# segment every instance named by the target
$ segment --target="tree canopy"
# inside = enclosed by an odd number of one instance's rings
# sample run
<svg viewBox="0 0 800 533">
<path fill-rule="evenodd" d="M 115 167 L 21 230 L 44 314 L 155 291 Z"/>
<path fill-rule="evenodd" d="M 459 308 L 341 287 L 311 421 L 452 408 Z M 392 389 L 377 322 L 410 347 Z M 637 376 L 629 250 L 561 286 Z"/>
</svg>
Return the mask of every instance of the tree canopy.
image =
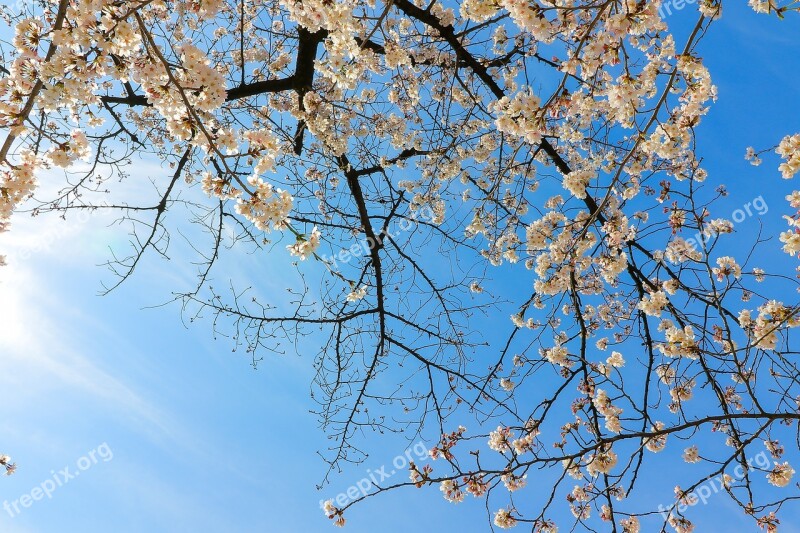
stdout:
<svg viewBox="0 0 800 533">
<path fill-rule="evenodd" d="M 361 441 L 389 432 L 438 434 L 430 467 L 410 465 L 408 476 L 376 491 L 429 490 L 455 503 L 471 497 L 487 499 L 494 525 L 554 533 L 558 527 L 633 533 L 667 526 L 680 533 L 693 531 L 691 519 L 683 510 L 701 484 L 720 475 L 726 494 L 763 529 L 776 531 L 781 506 L 798 497 L 788 489 L 795 472 L 785 455 L 799 440 L 800 371 L 789 331 L 800 324 L 793 259 L 800 247 L 800 191 L 787 190 L 788 224 L 778 236 L 789 266 L 756 264 L 758 246 L 770 246 L 768 235 L 744 246 L 738 256 L 723 253 L 739 222 L 714 209 L 729 190 L 705 169 L 695 132 L 718 94 L 702 58 L 703 39 L 722 15 L 721 1 L 699 0 L 691 27 L 669 31 L 661 2 L 622 0 L 388 0 L 192 0 L 38 0 L 14 12 L 6 7 L 0 86 L 0 231 L 7 231 L 12 213 L 115 210 L 133 231 L 130 254 L 110 257 L 115 286 L 130 280 L 147 254 L 167 256 L 171 238 L 192 226 L 206 237 L 192 241 L 198 273 L 192 289 L 173 295 L 184 314 L 227 335 L 256 361 L 291 348 L 304 336 L 320 340 L 313 393 L 321 426 L 335 444 L 322 453 L 332 472 L 343 462 L 364 460 Z M 265 299 L 231 284 L 226 290 L 219 258 L 235 250 L 275 254 L 300 274 L 285 296 Z M 665 510 L 633 499 L 655 454 L 674 447 L 684 462 L 697 464 Z M 779 186 L 800 171 L 800 136 L 781 132 L 772 147 L 747 149 L 751 163 L 776 160 L 764 177 Z M 796 5 L 750 0 L 752 9 L 767 16 L 791 17 Z M 144 160 L 163 162 L 164 172 L 144 187 L 135 165 Z M 337 526 L 360 497 L 340 508 L 330 500 L 324 509 Z M 35 194 L 41 176 L 61 180 L 55 196 Z M 568 505 L 575 522 L 555 523 L 554 508 Z M 114 195 L 123 186 L 137 190 L 135 200 Z M 756 199 L 742 208 L 743 217 L 763 208 Z M 751 461 L 765 449 L 771 461 Z"/>
</svg>

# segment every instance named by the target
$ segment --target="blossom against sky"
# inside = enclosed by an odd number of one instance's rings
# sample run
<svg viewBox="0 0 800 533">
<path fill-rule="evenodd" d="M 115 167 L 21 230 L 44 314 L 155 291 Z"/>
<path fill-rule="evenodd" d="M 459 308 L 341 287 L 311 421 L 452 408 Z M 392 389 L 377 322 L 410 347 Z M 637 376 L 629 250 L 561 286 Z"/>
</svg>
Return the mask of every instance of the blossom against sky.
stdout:
<svg viewBox="0 0 800 533">
<path fill-rule="evenodd" d="M 254 371 L 246 354 L 231 351 L 230 339 L 212 337 L 202 319 L 189 324 L 174 306 L 158 307 L 194 273 L 182 260 L 179 246 L 169 262 L 153 261 L 107 297 L 97 297 L 102 281 L 112 281 L 107 271 L 98 265 L 127 243 L 124 229 L 100 213 L 81 223 L 15 217 L 14 231 L 0 237 L 12 250 L 10 265 L 0 271 L 3 334 L 0 349 L 7 370 L 3 378 L 5 450 L 21 465 L 16 475 L 3 481 L 3 499 L 12 503 L 104 443 L 113 451 L 113 460 L 98 462 L 52 494 L 13 515 L 0 510 L 0 531 L 60 531 L 66 524 L 78 531 L 105 531 L 110 523 L 119 531 L 326 531 L 331 527 L 318 502 L 335 496 L 404 452 L 414 442 L 382 435 L 369 446 L 372 455 L 361 465 L 349 466 L 320 491 L 316 490 L 327 468 L 315 451 L 329 446 L 310 411 L 316 405 L 307 397 L 312 376 L 313 341 L 291 353 L 264 359 Z M 753 214 L 737 225 L 737 242 L 750 242 L 762 228 L 783 228 L 782 214 L 789 213 L 775 157 L 767 157 L 762 167 L 752 167 L 743 159 L 746 146 L 773 146 L 785 134 L 800 129 L 795 89 L 800 81 L 800 46 L 790 23 L 758 17 L 744 5 L 730 4 L 706 41 L 706 63 L 719 89 L 719 99 L 701 126 L 705 134 L 698 151 L 706 157 L 709 181 L 727 183 L 732 193 L 717 209 L 733 211 L 760 197 L 770 210 Z M 427 490 L 377 497 L 348 513 L 348 530 L 359 531 L 404 531 L 423 520 L 426 528 L 484 530 L 488 514 L 477 501 L 450 504 L 436 491 Z M 241 264 L 231 259 L 226 267 L 236 278 L 257 280 L 261 294 L 281 291 L 292 274 L 286 266 L 288 253 L 282 250 Z M 692 512 L 699 526 L 755 531 L 722 494 Z M 790 261 L 773 240 L 757 259 L 764 264 Z M 795 531 L 800 515 L 789 506 L 782 515 L 782 531 Z M 673 13 L 667 22 L 681 25 L 695 18 L 695 5 Z M 678 468 L 666 457 L 649 466 L 648 475 L 657 476 Z M 673 494 L 649 492 L 638 496 L 669 503 Z M 139 168 L 143 179 L 156 176 L 162 169 L 155 165 Z M 519 280 L 499 280 L 511 291 Z M 490 322 L 506 324 L 508 317 L 490 317 Z M 424 435 L 431 446 L 438 436 Z M 527 483 L 536 484 L 533 472 Z"/>
</svg>

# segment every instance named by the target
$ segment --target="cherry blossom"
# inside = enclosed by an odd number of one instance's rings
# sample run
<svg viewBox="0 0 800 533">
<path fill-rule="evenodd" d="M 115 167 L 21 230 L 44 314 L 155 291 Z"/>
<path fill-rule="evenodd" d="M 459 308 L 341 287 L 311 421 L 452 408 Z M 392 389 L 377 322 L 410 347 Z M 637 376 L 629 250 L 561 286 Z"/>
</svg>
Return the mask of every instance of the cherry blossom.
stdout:
<svg viewBox="0 0 800 533">
<path fill-rule="evenodd" d="M 95 209 L 129 182 L 144 191 L 137 161 L 156 160 L 164 173 L 150 177 L 152 200 L 140 206 L 118 201 L 109 206 L 132 226 L 131 251 L 110 261 L 119 284 L 133 277 L 145 255 L 169 257 L 170 238 L 191 223 L 211 239 L 190 242 L 199 266 L 196 286 L 175 295 L 184 313 L 206 318 L 255 362 L 308 339 L 328 335 L 313 363 L 317 417 L 334 444 L 324 456 L 331 471 L 366 457 L 359 440 L 392 432 L 434 432 L 430 466 L 410 463 L 408 478 L 377 493 L 408 488 L 440 495 L 461 508 L 482 497 L 499 529 L 523 525 L 541 533 L 618 525 L 626 533 L 655 528 L 652 511 L 633 507 L 627 493 L 652 476 L 650 452 L 688 463 L 692 485 L 717 474 L 746 514 L 767 530 L 775 530 L 783 502 L 730 476 L 754 445 L 762 441 L 777 463 L 765 475 L 774 487 L 788 487 L 795 472 L 785 459 L 800 399 L 792 330 L 800 325 L 795 266 L 753 264 L 735 225 L 715 203 L 729 194 L 696 138 L 719 95 L 703 56 L 705 39 L 722 18 L 722 3 L 705 0 L 687 18 L 689 31 L 671 32 L 656 2 L 523 1 L 519 0 L 443 2 L 332 0 L 279 0 L 275 2 L 48 0 L 7 16 L 6 68 L 0 80 L 0 233 L 8 230 L 12 216 Z M 745 157 L 788 202 L 776 239 L 761 238 L 753 247 L 800 255 L 800 193 L 790 185 L 800 169 L 800 135 L 780 131 L 765 149 L 746 148 Z M 297 284 L 266 298 L 231 284 L 230 293 L 217 289 L 221 257 L 240 252 L 252 259 L 275 253 L 297 274 Z M 796 3 L 750 0 L 754 12 L 788 18 Z M 326 501 L 324 513 L 338 527 L 357 498 L 340 509 Z M 559 525 L 546 517 L 556 505 L 566 506 L 576 522 Z M 677 533 L 694 530 L 691 518 L 672 513 L 666 521 Z M 560 480 L 541 492 L 536 476 L 554 468 Z M 53 199 L 36 187 L 44 178 L 62 181 Z M 468 433 L 460 417 L 474 417 L 480 428 Z M 702 457 L 696 444 L 683 442 L 702 434 Z"/>
</svg>

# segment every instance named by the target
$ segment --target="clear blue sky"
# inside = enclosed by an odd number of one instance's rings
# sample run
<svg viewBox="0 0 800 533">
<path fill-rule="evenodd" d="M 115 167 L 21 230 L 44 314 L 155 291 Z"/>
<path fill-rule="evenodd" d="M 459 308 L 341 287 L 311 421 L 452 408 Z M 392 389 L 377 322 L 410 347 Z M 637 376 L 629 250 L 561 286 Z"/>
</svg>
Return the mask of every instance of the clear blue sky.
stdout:
<svg viewBox="0 0 800 533">
<path fill-rule="evenodd" d="M 212 339 L 207 320 L 185 327 L 175 306 L 142 309 L 168 300 L 170 291 L 186 283 L 193 269 L 182 262 L 179 245 L 170 261 L 148 261 L 134 279 L 107 297 L 98 297 L 100 281 L 113 279 L 99 264 L 109 259 L 108 246 L 123 250 L 127 236 L 103 214 L 84 221 L 16 218 L 13 232 L 0 237 L 0 247 L 16 254 L 10 267 L 0 269 L 0 356 L 5 371 L 0 376 L 0 399 L 4 415 L 0 424 L 0 450 L 19 463 L 18 474 L 0 481 L 0 502 L 13 503 L 66 468 L 81 474 L 14 514 L 0 509 L 0 532 L 104 531 L 287 532 L 333 531 L 317 503 L 340 492 L 373 471 L 391 463 L 410 443 L 399 438 L 375 435 L 367 462 L 334 475 L 329 486 L 316 491 L 327 467 L 315 452 L 329 444 L 316 425 L 309 396 L 314 346 L 299 347 L 306 357 L 291 354 L 266 360 L 255 371 L 244 353 L 232 353 L 230 341 Z M 800 84 L 800 18 L 782 22 L 754 14 L 743 2 L 731 2 L 704 44 L 705 58 L 721 96 L 700 129 L 701 148 L 712 181 L 726 183 L 734 194 L 720 205 L 720 217 L 761 195 L 771 208 L 765 216 L 738 225 L 741 238 L 753 238 L 760 222 L 768 228 L 782 228 L 788 184 L 779 179 L 774 158 L 755 169 L 742 159 L 746 146 L 769 147 L 786 134 L 800 131 L 797 89 Z M 347 514 L 349 531 L 488 531 L 485 507 L 473 499 L 454 507 L 441 498 L 436 487 L 423 491 L 409 490 L 369 500 Z M 264 295 L 284 288 L 286 254 L 229 263 L 230 270 L 240 278 L 251 277 Z M 720 494 L 692 514 L 701 531 L 758 531 Z M 800 531 L 800 512 L 788 506 L 782 516 L 782 532 Z M 667 20 L 680 26 L 696 18 L 695 7 L 690 5 Z M 168 173 L 156 166 L 138 166 L 132 177 L 140 180 Z M 774 242 L 762 261 L 788 261 Z M 97 462 L 81 472 L 82 458 L 97 448 Z M 646 495 L 665 503 L 671 500 L 670 490 Z"/>
</svg>

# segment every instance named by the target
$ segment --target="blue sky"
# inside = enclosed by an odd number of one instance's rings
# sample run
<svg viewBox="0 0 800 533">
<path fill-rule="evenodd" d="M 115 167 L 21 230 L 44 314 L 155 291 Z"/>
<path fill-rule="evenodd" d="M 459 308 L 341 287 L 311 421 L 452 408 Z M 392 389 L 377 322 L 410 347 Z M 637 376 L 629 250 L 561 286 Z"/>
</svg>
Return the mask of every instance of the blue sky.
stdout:
<svg viewBox="0 0 800 533">
<path fill-rule="evenodd" d="M 306 356 L 292 354 L 266 359 L 254 370 L 247 355 L 233 351 L 227 339 L 214 339 L 206 320 L 185 327 L 176 306 L 155 307 L 191 278 L 192 267 L 181 262 L 180 244 L 169 261 L 147 261 L 133 280 L 107 296 L 99 297 L 100 281 L 113 279 L 100 264 L 109 259 L 108 248 L 124 249 L 126 234 L 108 215 L 98 214 L 86 220 L 16 217 L 12 233 L 0 236 L 0 247 L 12 252 L 11 265 L 0 270 L 0 355 L 5 371 L 0 378 L 0 397 L 4 416 L 0 424 L 0 449 L 20 464 L 18 473 L 0 483 L 0 501 L 15 502 L 65 467 L 76 472 L 83 457 L 105 444 L 114 457 L 93 465 L 14 516 L 0 509 L 0 531 L 9 533 L 51 531 L 288 531 L 332 531 L 317 502 L 335 495 L 393 460 L 416 442 L 397 437 L 371 435 L 369 459 L 332 476 L 330 486 L 317 490 L 327 468 L 316 452 L 329 445 L 310 410 L 313 345 L 297 347 Z M 763 196 L 770 208 L 767 214 L 736 226 L 742 239 L 753 238 L 761 222 L 768 228 L 782 228 L 789 185 L 781 180 L 772 157 L 759 168 L 751 167 L 742 159 L 746 146 L 769 147 L 786 134 L 800 131 L 797 88 L 800 82 L 799 20 L 779 21 L 756 15 L 739 2 L 726 4 L 724 16 L 704 42 L 705 58 L 721 96 L 701 127 L 700 152 L 706 156 L 710 181 L 726 183 L 733 194 L 718 206 L 722 217 L 756 196 Z M 371 499 L 348 513 L 348 531 L 487 530 L 486 510 L 480 501 L 447 504 L 433 487 Z M 291 279 L 282 251 L 274 256 L 229 261 L 234 276 L 256 280 L 261 294 L 277 294 Z M 721 494 L 693 512 L 701 531 L 758 531 Z M 786 507 L 781 531 L 800 531 L 800 512 Z M 774 241 L 759 258 L 765 262 L 789 261 Z M 697 18 L 692 5 L 667 19 L 679 27 Z M 139 165 L 131 178 L 166 175 L 167 171 L 155 165 Z M 668 503 L 671 492 L 645 495 Z"/>
</svg>

